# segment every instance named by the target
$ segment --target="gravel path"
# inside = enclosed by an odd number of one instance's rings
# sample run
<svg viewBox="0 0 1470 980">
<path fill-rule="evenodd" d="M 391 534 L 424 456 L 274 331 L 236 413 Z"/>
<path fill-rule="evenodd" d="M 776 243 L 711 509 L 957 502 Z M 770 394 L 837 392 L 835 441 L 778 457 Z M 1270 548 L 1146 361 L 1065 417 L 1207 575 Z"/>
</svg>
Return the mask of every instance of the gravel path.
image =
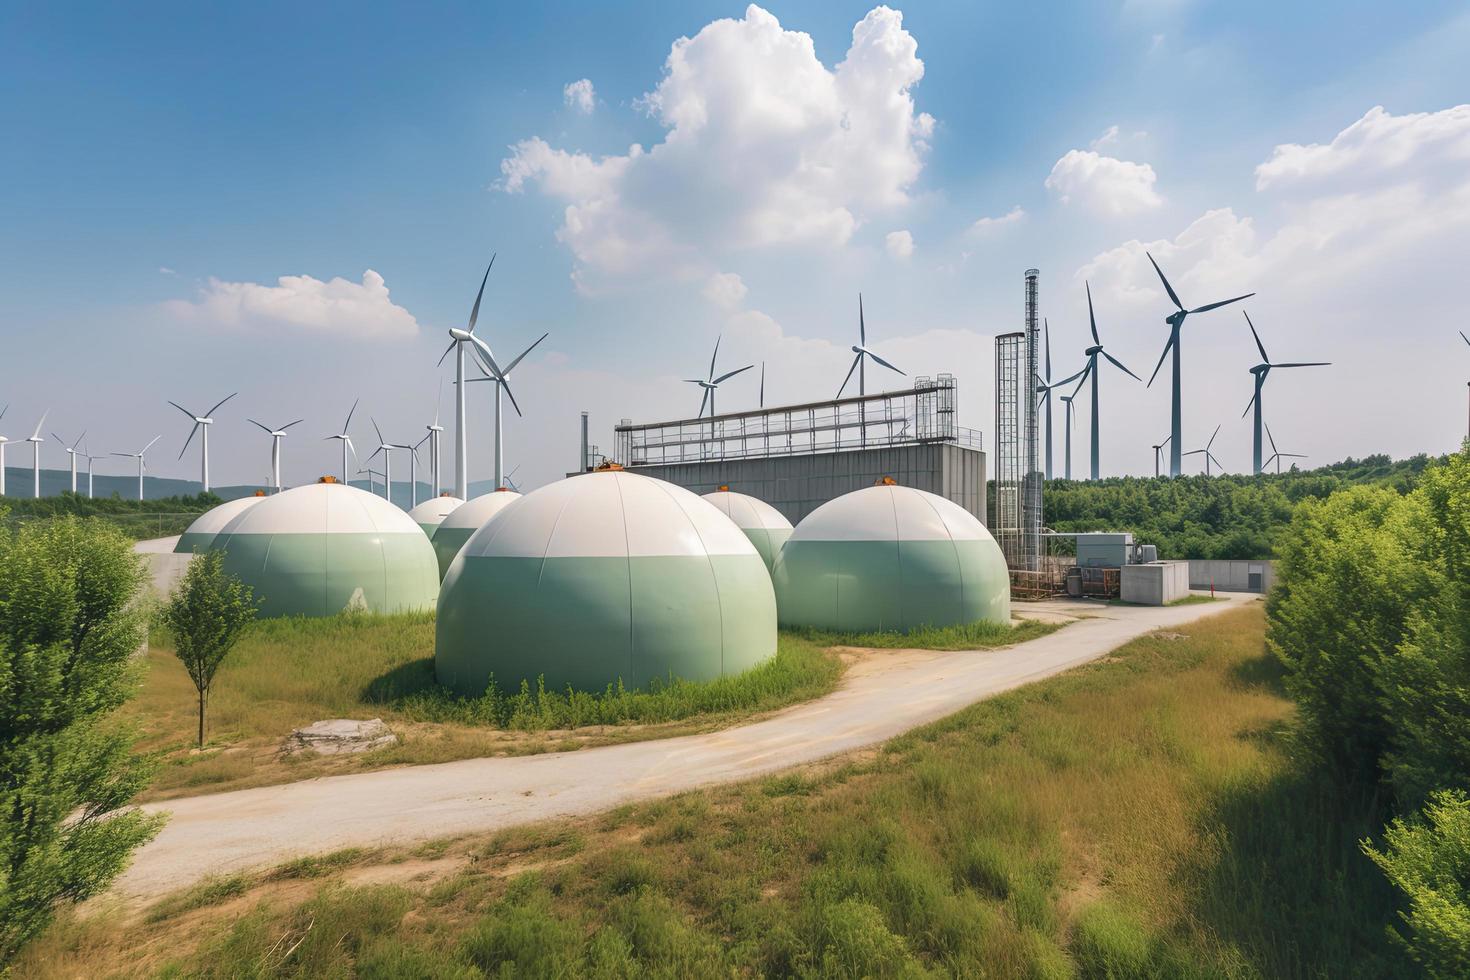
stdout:
<svg viewBox="0 0 1470 980">
<path fill-rule="evenodd" d="M 168 801 L 145 808 L 172 813 L 162 833 L 138 853 L 116 888 L 126 898 L 146 901 L 209 876 L 274 865 L 300 856 L 348 848 L 407 843 L 604 810 L 635 800 L 663 796 L 707 785 L 742 780 L 878 743 L 993 695 L 1091 661 L 1140 636 L 1241 606 L 1254 597 L 1232 596 L 1215 603 L 1158 608 L 1086 605 L 1088 617 L 1048 636 L 1003 650 L 931 654 L 888 669 L 860 672 L 832 694 L 750 724 L 711 733 L 532 756 L 477 759 L 340 776 Z"/>
</svg>

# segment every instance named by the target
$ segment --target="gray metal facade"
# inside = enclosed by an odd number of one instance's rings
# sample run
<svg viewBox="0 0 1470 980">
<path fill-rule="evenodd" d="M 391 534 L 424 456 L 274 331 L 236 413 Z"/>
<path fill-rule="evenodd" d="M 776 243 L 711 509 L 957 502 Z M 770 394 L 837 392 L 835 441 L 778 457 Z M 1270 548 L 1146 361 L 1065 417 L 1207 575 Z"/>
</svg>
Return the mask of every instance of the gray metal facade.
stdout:
<svg viewBox="0 0 1470 980">
<path fill-rule="evenodd" d="M 958 504 L 986 523 L 986 456 L 982 450 L 952 443 L 930 443 L 811 454 L 626 466 L 626 470 L 669 481 L 701 495 L 723 487 L 756 497 L 772 505 L 794 524 L 820 505 L 843 494 L 873 485 L 887 475 L 899 484 L 938 494 Z"/>
</svg>

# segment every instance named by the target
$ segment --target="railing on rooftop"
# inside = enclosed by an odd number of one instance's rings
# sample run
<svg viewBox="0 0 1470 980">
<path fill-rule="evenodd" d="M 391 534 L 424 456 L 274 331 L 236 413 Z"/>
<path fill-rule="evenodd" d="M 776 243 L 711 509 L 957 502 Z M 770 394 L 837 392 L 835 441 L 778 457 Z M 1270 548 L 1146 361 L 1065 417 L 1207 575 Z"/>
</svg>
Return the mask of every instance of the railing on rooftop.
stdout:
<svg viewBox="0 0 1470 980">
<path fill-rule="evenodd" d="M 956 391 L 953 376 L 944 373 L 934 378 L 918 377 L 912 389 L 682 420 L 636 424 L 624 419 L 615 429 L 615 460 L 628 466 L 813 454 L 850 450 L 942 443 L 950 443 L 978 449 L 984 448 L 980 431 L 955 425 Z"/>
</svg>

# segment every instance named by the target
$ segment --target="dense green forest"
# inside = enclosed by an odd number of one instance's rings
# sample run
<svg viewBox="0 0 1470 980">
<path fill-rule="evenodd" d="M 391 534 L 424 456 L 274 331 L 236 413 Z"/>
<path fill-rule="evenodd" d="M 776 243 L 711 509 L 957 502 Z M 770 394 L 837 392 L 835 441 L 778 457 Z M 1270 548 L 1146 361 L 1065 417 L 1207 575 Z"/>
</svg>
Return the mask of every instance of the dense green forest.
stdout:
<svg viewBox="0 0 1470 980">
<path fill-rule="evenodd" d="M 35 498 L 6 497 L 0 500 L 0 521 L 18 523 L 39 519 L 68 516 L 101 518 L 138 540 L 182 533 L 194 517 L 224 501 L 213 493 L 207 493 L 140 500 L 118 496 L 90 498 L 83 495 L 64 492 L 58 495 Z"/>
<path fill-rule="evenodd" d="M 1131 531 L 1138 541 L 1157 545 L 1161 558 L 1259 559 L 1273 557 L 1278 534 L 1290 520 L 1295 505 L 1307 499 L 1324 499 L 1337 490 L 1363 485 L 1384 487 L 1402 494 L 1412 491 L 1428 466 L 1446 459 L 1420 455 L 1396 462 L 1384 454 L 1352 459 L 1310 470 L 1259 475 L 1186 476 L 1174 479 L 1124 477 L 1090 481 L 1049 480 L 1045 485 L 1043 505 L 1047 527 L 1059 532 L 1106 531 Z"/>
</svg>

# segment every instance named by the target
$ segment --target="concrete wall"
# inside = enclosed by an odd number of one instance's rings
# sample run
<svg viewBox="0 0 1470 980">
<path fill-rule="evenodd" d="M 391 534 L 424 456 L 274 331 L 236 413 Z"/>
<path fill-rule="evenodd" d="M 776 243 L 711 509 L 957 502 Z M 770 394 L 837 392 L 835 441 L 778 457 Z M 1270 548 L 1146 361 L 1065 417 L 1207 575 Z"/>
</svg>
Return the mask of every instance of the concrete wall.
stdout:
<svg viewBox="0 0 1470 980">
<path fill-rule="evenodd" d="M 1274 570 L 1272 561 L 1220 560 L 1189 559 L 1189 588 L 1197 590 L 1208 590 L 1213 586 L 1218 591 L 1254 592 L 1262 593 L 1270 590 L 1274 583 Z"/>
<path fill-rule="evenodd" d="M 185 573 L 193 556 L 192 554 L 176 554 L 171 551 L 179 538 L 175 536 L 138 542 L 134 547 L 134 551 L 143 557 L 148 566 L 152 590 L 157 598 L 166 599 L 176 587 Z"/>
<path fill-rule="evenodd" d="M 1120 577 L 1120 597 L 1122 601 L 1150 605 L 1164 605 L 1185 597 L 1189 591 L 1189 563 L 1181 561 L 1163 561 L 1150 563 L 1124 565 Z"/>
<path fill-rule="evenodd" d="M 901 484 L 945 496 L 986 523 L 986 457 L 982 450 L 943 443 L 780 457 L 629 466 L 628 470 L 671 482 L 703 495 L 726 484 L 731 490 L 749 494 L 769 503 L 795 524 L 823 503 L 843 494 L 872 485 L 886 475 Z"/>
</svg>

